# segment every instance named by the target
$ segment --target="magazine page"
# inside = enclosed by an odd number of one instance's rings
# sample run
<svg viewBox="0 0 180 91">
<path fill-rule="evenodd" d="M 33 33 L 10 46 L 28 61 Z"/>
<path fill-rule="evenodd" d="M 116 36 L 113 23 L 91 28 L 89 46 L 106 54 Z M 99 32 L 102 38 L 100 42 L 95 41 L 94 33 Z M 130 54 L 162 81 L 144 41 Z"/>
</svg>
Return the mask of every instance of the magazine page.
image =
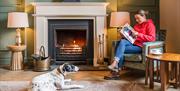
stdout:
<svg viewBox="0 0 180 91">
<path fill-rule="evenodd" d="M 120 33 L 122 33 L 124 37 L 128 40 L 133 44 L 135 42 L 136 38 L 137 37 L 133 36 L 132 30 L 134 30 L 127 22 L 122 28 L 120 31 Z"/>
</svg>

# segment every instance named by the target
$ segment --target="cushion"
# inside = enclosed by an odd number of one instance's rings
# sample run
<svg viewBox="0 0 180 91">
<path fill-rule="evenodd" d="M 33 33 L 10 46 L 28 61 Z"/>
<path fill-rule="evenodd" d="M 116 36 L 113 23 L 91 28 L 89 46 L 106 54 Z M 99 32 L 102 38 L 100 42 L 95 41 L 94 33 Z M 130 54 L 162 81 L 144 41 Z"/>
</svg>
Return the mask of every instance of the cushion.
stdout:
<svg viewBox="0 0 180 91">
<path fill-rule="evenodd" d="M 146 66 L 145 65 L 141 63 L 131 62 L 125 62 L 124 66 L 130 68 L 141 70 L 145 70 Z"/>
<path fill-rule="evenodd" d="M 142 60 L 142 54 L 124 54 L 124 57 L 126 61 L 141 62 Z"/>
</svg>

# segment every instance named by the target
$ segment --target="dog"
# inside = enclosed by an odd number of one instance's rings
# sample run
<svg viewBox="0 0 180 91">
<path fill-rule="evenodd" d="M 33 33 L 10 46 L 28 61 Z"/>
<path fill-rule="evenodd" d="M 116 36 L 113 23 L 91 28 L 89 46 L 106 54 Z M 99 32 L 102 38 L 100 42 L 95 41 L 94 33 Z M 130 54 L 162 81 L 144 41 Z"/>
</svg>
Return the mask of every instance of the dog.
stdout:
<svg viewBox="0 0 180 91">
<path fill-rule="evenodd" d="M 78 67 L 70 64 L 65 64 L 61 65 L 53 70 L 53 71 L 37 76 L 32 79 L 31 87 L 30 87 L 29 91 L 55 91 L 59 90 L 72 89 L 80 89 L 85 87 L 82 85 L 68 85 L 64 84 L 67 82 L 71 82 L 71 79 L 64 79 L 64 77 L 68 74 L 73 72 L 73 73 L 78 71 L 79 69 Z"/>
</svg>

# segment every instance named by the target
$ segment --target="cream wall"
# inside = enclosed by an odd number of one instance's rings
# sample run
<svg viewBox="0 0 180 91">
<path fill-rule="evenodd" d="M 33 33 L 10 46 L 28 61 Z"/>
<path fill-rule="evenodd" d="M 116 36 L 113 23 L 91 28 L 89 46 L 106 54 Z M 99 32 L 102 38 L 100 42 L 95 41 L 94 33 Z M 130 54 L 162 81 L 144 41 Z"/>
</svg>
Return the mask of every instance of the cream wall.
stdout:
<svg viewBox="0 0 180 91">
<path fill-rule="evenodd" d="M 165 29 L 167 30 L 167 34 L 166 47 L 167 52 L 173 52 L 180 53 L 180 0 L 160 0 L 160 27 L 161 29 Z"/>
</svg>

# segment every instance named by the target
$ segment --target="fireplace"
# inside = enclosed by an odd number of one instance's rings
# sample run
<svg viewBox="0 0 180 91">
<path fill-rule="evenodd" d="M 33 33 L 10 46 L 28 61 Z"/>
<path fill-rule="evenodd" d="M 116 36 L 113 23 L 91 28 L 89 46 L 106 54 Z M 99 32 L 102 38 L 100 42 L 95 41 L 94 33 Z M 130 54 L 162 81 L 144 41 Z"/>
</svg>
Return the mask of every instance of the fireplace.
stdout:
<svg viewBox="0 0 180 91">
<path fill-rule="evenodd" d="M 33 14 L 35 20 L 34 31 L 35 34 L 34 51 L 37 55 L 39 51 L 39 48 L 43 45 L 45 48 L 45 54 L 52 57 L 55 61 L 57 63 L 63 63 L 67 61 L 70 62 L 90 64 L 93 64 L 93 66 L 100 66 L 102 61 L 103 57 L 107 57 L 107 40 L 106 19 L 106 6 L 109 4 L 105 2 L 36 2 L 32 4 L 35 6 L 34 9 L 35 14 Z"/>
<path fill-rule="evenodd" d="M 54 59 L 56 63 L 63 63 L 65 62 L 77 64 L 92 64 L 93 62 L 93 20 L 91 19 L 49 19 L 48 22 L 48 49 L 49 53 L 48 54 Z"/>
</svg>

